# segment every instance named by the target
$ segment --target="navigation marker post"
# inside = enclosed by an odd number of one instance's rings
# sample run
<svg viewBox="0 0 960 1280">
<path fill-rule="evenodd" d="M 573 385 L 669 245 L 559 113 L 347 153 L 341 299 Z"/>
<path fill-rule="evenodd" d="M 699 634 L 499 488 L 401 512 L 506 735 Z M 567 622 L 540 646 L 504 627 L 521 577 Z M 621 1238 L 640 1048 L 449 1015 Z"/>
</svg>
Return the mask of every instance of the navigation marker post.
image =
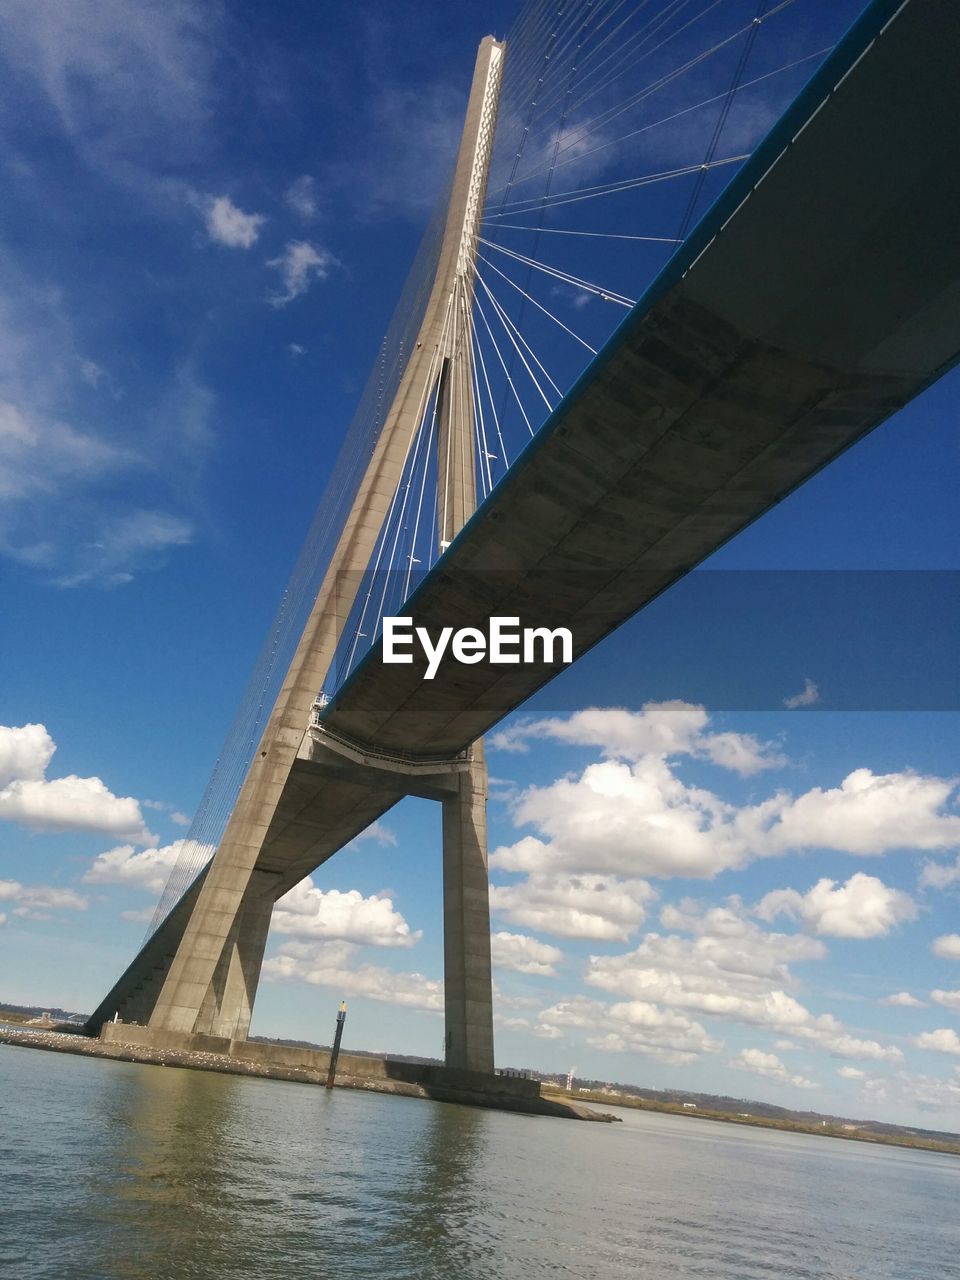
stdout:
<svg viewBox="0 0 960 1280">
<path fill-rule="evenodd" d="M 330 1089 L 334 1088 L 335 1077 L 341 1042 L 346 1016 L 346 1002 L 341 1000 L 337 1014 L 335 1034 L 325 1088 Z"/>
</svg>

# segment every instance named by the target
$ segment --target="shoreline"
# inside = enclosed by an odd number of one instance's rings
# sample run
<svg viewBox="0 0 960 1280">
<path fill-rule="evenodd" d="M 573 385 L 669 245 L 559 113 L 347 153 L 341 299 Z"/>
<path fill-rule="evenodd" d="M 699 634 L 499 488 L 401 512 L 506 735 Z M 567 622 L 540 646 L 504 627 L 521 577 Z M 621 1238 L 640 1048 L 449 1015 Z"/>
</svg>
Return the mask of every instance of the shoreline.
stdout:
<svg viewBox="0 0 960 1280">
<path fill-rule="evenodd" d="M 861 1129 L 844 1129 L 837 1126 L 806 1124 L 799 1121 L 780 1120 L 770 1117 L 751 1115 L 739 1115 L 698 1106 L 694 1108 L 685 1108 L 682 1104 L 664 1103 L 638 1098 L 634 1100 L 626 1096 L 612 1097 L 599 1091 L 587 1090 L 576 1094 L 576 1099 L 619 1109 L 642 1111 L 764 1129 L 851 1141 L 910 1150 L 924 1151 L 953 1156 L 960 1156 L 960 1142 L 952 1144 L 930 1139 L 889 1136 Z M 572 1101 L 575 1097 L 562 1088 L 544 1084 L 545 1096 Z"/>
<path fill-rule="evenodd" d="M 0 1044 L 111 1061 L 212 1072 L 323 1087 L 327 1069 L 255 1062 L 232 1055 L 197 1049 L 163 1048 L 123 1042 L 105 1042 L 78 1033 L 36 1028 L 0 1027 Z M 507 1094 L 424 1085 L 401 1080 L 355 1075 L 338 1070 L 335 1087 L 508 1111 L 520 1114 L 605 1123 L 617 1122 L 621 1117 L 595 1111 L 579 1100 L 542 1097 L 527 1099 L 514 1098 Z"/>
</svg>

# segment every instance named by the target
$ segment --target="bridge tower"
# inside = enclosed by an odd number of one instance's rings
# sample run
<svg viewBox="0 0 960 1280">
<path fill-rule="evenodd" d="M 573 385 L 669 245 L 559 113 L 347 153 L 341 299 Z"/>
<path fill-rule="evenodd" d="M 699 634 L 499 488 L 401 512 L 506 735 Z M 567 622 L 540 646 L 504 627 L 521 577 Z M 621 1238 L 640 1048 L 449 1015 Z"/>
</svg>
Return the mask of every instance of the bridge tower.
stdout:
<svg viewBox="0 0 960 1280">
<path fill-rule="evenodd" d="M 486 831 L 486 769 L 481 741 L 457 761 L 433 761 L 429 768 L 397 759 L 372 762 L 363 745 L 316 741 L 313 711 L 402 475 L 406 448 L 424 404 L 436 404 L 437 528 L 441 551 L 451 542 L 477 506 L 472 404 L 473 354 L 469 320 L 473 299 L 475 257 L 497 113 L 506 45 L 487 36 L 479 48 L 433 281 L 420 328 L 307 622 L 221 840 L 205 875 L 178 906 L 176 923 L 167 922 L 162 943 L 147 944 L 89 1021 L 92 1030 L 116 1015 L 163 1033 L 204 1034 L 238 1040 L 247 1036 L 274 901 L 333 850 L 311 860 L 309 835 L 283 869 L 267 848 L 280 807 L 307 784 L 293 767 L 307 755 L 312 768 L 339 777 L 342 791 L 362 793 L 371 821 L 405 794 L 427 795 L 442 802 L 446 1065 L 490 1073 L 494 1067 Z"/>
</svg>

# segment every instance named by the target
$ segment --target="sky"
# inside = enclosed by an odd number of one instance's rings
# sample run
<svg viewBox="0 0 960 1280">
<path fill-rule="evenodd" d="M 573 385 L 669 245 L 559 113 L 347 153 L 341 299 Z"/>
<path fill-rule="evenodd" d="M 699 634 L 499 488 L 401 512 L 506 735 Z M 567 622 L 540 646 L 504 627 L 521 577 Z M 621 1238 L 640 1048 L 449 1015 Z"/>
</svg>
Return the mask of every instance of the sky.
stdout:
<svg viewBox="0 0 960 1280">
<path fill-rule="evenodd" d="M 477 41 L 514 21 L 513 3 L 467 6 L 216 3 L 10 0 L 0 14 L 0 171 L 0 582 L 0 1000 L 90 1010 L 134 955 L 213 765 L 376 352 L 456 142 Z M 488 737 L 497 1062 L 659 1087 L 686 1088 L 938 1128 L 960 1129 L 960 826 L 958 787 L 956 404 L 960 380 L 952 373 L 714 556 L 705 567 L 622 628 Z M 349 1002 L 348 1043 L 365 1049 L 440 1055 L 443 1041 L 439 810 L 427 801 L 407 800 L 290 894 L 276 910 L 252 1032 L 328 1041 L 339 999 Z"/>
</svg>

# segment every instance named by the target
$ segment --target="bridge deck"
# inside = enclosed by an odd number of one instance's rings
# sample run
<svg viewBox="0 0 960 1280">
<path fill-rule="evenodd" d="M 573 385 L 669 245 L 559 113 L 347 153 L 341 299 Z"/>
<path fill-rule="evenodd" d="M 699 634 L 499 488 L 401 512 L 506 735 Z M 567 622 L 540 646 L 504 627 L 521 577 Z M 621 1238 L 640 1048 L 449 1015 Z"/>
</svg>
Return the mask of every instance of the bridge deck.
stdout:
<svg viewBox="0 0 960 1280">
<path fill-rule="evenodd" d="M 434 633 L 443 625 L 484 627 L 491 613 L 519 617 L 524 625 L 569 626 L 581 654 L 926 387 L 960 355 L 960 126 L 960 10 L 948 0 L 909 4 L 842 83 L 829 62 L 697 233 L 700 239 L 662 277 L 416 592 L 410 613 Z M 443 662 L 433 682 L 423 681 L 424 664 L 385 666 L 378 645 L 324 710 L 321 719 L 338 734 L 390 750 L 452 755 L 480 736 L 551 678 L 541 667 Z M 377 808 L 374 795 L 358 801 L 353 826 L 344 813 L 346 782 L 295 775 L 268 836 L 263 863 L 290 867 L 283 883 L 321 863 Z"/>
<path fill-rule="evenodd" d="M 867 21 L 837 50 L 418 589 L 410 611 L 421 626 L 482 625 L 491 613 L 519 617 L 525 625 L 570 626 L 579 655 L 938 378 L 960 355 L 960 109 L 960 10 L 952 0 L 911 0 L 879 35 L 880 23 L 896 6 L 873 5 Z M 384 666 L 375 648 L 324 710 L 323 721 L 336 734 L 388 750 L 454 755 L 519 705 L 554 673 L 540 668 L 444 663 L 433 682 L 423 682 L 423 665 Z M 315 767 L 307 743 L 289 781 L 257 866 L 274 873 L 278 894 L 327 858 L 399 798 L 406 788 L 365 775 Z"/>
</svg>

